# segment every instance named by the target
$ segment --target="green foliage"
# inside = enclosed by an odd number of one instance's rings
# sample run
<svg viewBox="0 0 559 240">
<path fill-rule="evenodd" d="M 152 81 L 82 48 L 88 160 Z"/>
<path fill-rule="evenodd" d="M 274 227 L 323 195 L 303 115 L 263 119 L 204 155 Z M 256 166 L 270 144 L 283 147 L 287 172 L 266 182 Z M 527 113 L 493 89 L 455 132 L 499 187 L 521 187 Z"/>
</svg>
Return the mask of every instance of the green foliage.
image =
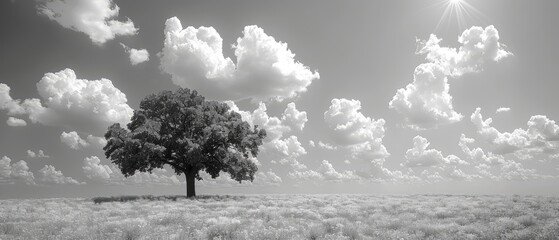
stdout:
<svg viewBox="0 0 559 240">
<path fill-rule="evenodd" d="M 135 111 L 130 123 L 124 128 L 117 123 L 110 126 L 105 136 L 107 144 L 104 148 L 106 157 L 118 166 L 126 177 L 133 175 L 138 171 L 143 172 L 150 172 L 156 168 L 161 168 L 165 165 L 171 166 L 177 174 L 186 174 L 187 182 L 194 178 L 201 180 L 199 171 L 205 171 L 213 178 L 219 177 L 220 172 L 227 172 L 235 181 L 253 180 L 257 167 L 251 158 L 257 156 L 259 147 L 266 135 L 266 131 L 255 126 L 251 128 L 249 124 L 243 120 L 239 114 L 230 110 L 227 104 L 214 101 L 207 101 L 195 91 L 183 88 L 174 92 L 168 91 L 150 95 L 143 99 L 140 104 L 140 109 Z"/>
</svg>

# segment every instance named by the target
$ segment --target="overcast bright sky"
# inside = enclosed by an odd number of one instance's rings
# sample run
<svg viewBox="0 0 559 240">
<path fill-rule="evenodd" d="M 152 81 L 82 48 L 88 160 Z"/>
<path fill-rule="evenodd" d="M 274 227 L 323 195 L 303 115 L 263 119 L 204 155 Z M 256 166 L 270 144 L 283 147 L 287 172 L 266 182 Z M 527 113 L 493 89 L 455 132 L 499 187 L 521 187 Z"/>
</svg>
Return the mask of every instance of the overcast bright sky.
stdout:
<svg viewBox="0 0 559 240">
<path fill-rule="evenodd" d="M 43 1 L 14 0 L 0 2 L 0 198 L 119 195 L 124 194 L 185 194 L 185 180 L 168 168 L 127 178 L 105 157 L 102 149 L 106 128 L 114 122 L 126 124 L 144 96 L 161 91 L 187 87 L 197 90 L 209 99 L 225 101 L 247 121 L 267 129 L 268 135 L 258 157 L 259 170 L 253 183 L 237 184 L 225 174 L 218 178 L 197 182 L 198 194 L 235 193 L 371 193 L 532 194 L 559 195 L 559 125 L 558 96 L 559 54 L 558 1 L 493 0 L 299 1 L 113 1 L 109 0 Z"/>
</svg>

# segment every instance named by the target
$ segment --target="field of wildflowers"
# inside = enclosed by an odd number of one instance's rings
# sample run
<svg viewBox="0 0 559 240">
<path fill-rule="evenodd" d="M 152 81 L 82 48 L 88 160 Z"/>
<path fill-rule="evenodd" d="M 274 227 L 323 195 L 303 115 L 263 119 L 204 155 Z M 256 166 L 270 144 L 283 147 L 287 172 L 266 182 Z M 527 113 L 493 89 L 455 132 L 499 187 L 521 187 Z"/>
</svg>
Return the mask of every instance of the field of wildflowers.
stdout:
<svg viewBox="0 0 559 240">
<path fill-rule="evenodd" d="M 95 202 L 91 199 L 76 198 L 56 199 L 0 200 L 0 239 L 219 239 L 550 239 L 559 239 L 559 197 L 523 196 L 394 195 L 235 195 L 231 196 L 202 196 L 195 199 L 186 199 L 181 197 L 105 198 Z"/>
</svg>

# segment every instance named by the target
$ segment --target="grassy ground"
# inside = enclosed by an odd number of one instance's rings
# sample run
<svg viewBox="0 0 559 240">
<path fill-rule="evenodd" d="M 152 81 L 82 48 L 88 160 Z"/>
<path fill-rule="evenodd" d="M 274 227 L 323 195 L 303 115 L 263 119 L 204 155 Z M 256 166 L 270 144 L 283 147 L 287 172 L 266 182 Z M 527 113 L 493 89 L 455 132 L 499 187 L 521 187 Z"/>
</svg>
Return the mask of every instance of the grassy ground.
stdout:
<svg viewBox="0 0 559 240">
<path fill-rule="evenodd" d="M 0 200 L 0 239 L 559 239 L 559 198 L 524 196 L 451 196 L 429 195 L 387 196 L 359 195 L 249 195 L 245 196 L 205 196 L 195 200 L 172 197 L 141 199 L 126 199 L 132 201 L 95 203 L 90 199 Z"/>
</svg>

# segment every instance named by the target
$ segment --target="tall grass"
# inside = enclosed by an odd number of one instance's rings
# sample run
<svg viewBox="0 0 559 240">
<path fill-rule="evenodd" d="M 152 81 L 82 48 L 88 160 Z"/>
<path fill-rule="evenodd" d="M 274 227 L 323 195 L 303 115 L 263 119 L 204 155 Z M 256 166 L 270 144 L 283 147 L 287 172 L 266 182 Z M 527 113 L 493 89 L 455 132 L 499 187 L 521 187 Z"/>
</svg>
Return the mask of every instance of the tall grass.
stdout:
<svg viewBox="0 0 559 240">
<path fill-rule="evenodd" d="M 348 195 L 247 195 L 243 196 L 202 196 L 195 199 L 188 199 L 177 196 L 133 196 L 87 199 L 0 200 L 0 239 L 213 239 L 520 239 L 559 239 L 559 198 L 528 196 L 464 196 L 420 195 L 396 196 Z"/>
</svg>

